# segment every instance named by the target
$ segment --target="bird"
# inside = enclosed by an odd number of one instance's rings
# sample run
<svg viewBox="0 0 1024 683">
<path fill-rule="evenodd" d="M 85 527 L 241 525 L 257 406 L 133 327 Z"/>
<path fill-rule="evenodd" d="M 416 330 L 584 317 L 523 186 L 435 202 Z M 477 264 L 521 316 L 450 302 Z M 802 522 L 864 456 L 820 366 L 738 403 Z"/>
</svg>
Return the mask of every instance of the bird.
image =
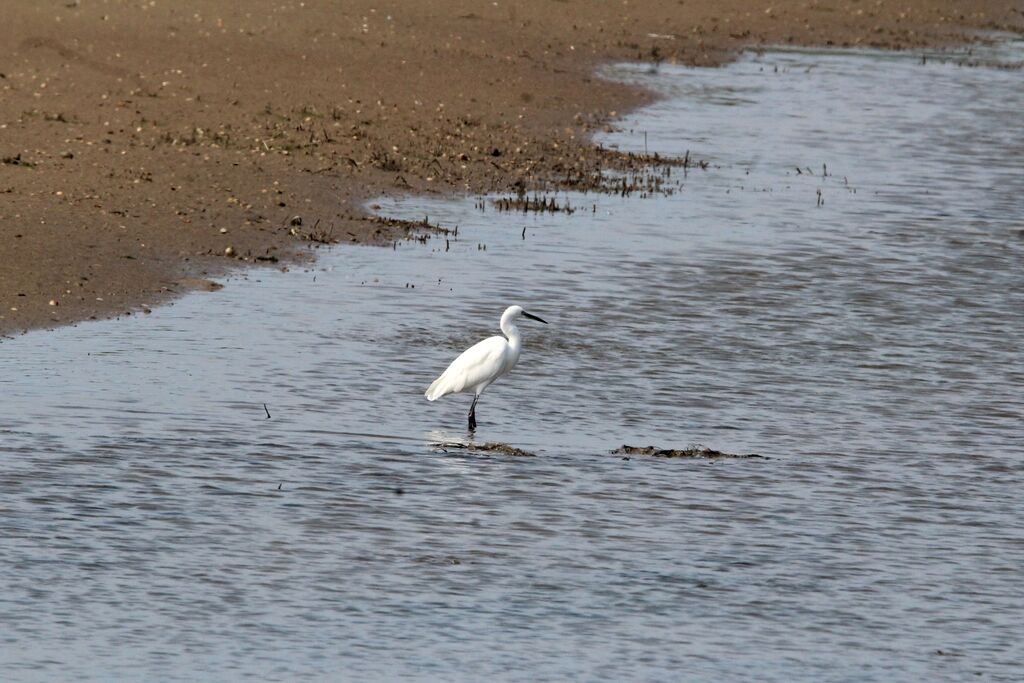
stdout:
<svg viewBox="0 0 1024 683">
<path fill-rule="evenodd" d="M 511 305 L 503 313 L 500 320 L 500 328 L 505 336 L 496 335 L 480 341 L 459 355 L 425 392 L 425 397 L 432 402 L 450 393 L 474 392 L 474 396 L 468 415 L 468 428 L 471 433 L 476 429 L 475 409 L 480 396 L 489 385 L 512 370 L 520 356 L 522 342 L 516 321 L 521 317 L 548 324 L 544 319 L 526 312 L 520 305 Z"/>
</svg>

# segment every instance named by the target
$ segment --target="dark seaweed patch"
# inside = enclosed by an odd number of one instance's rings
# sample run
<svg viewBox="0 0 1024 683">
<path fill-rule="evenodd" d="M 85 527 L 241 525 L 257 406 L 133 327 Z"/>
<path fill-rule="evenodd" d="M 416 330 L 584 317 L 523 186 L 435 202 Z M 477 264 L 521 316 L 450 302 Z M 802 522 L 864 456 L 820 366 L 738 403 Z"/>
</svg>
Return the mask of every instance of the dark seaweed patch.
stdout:
<svg viewBox="0 0 1024 683">
<path fill-rule="evenodd" d="M 755 454 L 730 454 L 700 445 L 691 446 L 683 449 L 663 449 L 652 446 L 642 447 L 625 445 L 613 451 L 611 454 L 627 456 L 644 456 L 664 458 L 697 458 L 701 459 L 748 458 L 767 459 L 766 456 Z"/>
<path fill-rule="evenodd" d="M 465 450 L 476 453 L 494 453 L 513 456 L 526 456 L 533 457 L 535 454 L 503 443 L 491 442 L 479 444 L 475 443 L 451 442 L 440 442 L 430 444 L 436 450 L 440 450 L 446 452 L 453 449 L 458 449 Z"/>
</svg>

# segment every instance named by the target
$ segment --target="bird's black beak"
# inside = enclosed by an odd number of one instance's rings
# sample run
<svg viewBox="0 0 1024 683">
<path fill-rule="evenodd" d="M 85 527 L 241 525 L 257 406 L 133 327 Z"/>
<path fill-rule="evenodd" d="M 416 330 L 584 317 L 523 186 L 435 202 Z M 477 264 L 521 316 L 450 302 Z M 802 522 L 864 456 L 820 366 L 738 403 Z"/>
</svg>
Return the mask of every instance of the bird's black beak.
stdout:
<svg viewBox="0 0 1024 683">
<path fill-rule="evenodd" d="M 546 321 L 537 316 L 531 314 L 524 311 L 522 314 L 525 317 L 545 324 L 549 324 Z"/>
</svg>

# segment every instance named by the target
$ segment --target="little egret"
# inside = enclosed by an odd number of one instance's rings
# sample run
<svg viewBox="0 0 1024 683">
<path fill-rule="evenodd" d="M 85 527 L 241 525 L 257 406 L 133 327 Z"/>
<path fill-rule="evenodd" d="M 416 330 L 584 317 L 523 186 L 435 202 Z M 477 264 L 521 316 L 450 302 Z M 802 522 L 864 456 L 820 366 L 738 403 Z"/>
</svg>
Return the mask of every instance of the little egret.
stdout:
<svg viewBox="0 0 1024 683">
<path fill-rule="evenodd" d="M 515 322 L 518 318 L 523 317 L 547 324 L 543 319 L 525 312 L 518 304 L 506 308 L 500 319 L 500 328 L 505 336 L 496 335 L 479 342 L 462 353 L 448 367 L 430 386 L 424 394 L 430 402 L 452 393 L 473 392 L 474 396 L 468 415 L 468 429 L 474 432 L 476 427 L 475 408 L 480 396 L 489 385 L 512 370 L 519 358 L 521 350 L 521 338 Z"/>
</svg>

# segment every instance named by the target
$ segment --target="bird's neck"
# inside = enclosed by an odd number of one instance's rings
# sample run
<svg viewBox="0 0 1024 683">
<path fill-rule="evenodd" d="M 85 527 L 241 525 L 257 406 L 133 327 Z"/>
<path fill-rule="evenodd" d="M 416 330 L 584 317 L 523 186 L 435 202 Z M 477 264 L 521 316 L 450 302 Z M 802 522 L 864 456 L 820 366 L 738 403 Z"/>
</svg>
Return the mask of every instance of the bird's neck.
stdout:
<svg viewBox="0 0 1024 683">
<path fill-rule="evenodd" d="M 519 331 L 516 325 L 511 322 L 507 322 L 503 321 L 501 325 L 501 330 L 506 336 L 510 345 L 511 346 L 518 349 L 521 344 L 521 339 Z"/>
</svg>

